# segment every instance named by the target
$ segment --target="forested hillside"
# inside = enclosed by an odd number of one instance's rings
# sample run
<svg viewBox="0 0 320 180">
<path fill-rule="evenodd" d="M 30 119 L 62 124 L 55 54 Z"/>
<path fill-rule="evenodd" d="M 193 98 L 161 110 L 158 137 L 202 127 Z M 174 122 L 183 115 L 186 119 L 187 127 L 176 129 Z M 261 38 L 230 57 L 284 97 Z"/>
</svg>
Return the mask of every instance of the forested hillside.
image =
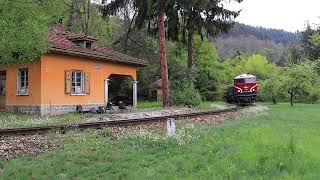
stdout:
<svg viewBox="0 0 320 180">
<path fill-rule="evenodd" d="M 232 29 L 227 33 L 222 35 L 214 41 L 219 54 L 223 58 L 228 58 L 233 56 L 236 51 L 240 51 L 245 54 L 249 55 L 253 53 L 260 53 L 268 57 L 269 61 L 279 64 L 283 64 L 284 60 L 287 55 L 287 48 L 293 43 L 297 41 L 299 33 L 295 33 L 284 31 L 285 30 L 270 29 L 259 27 L 255 27 L 243 24 L 236 23 Z"/>
<path fill-rule="evenodd" d="M 288 45 L 297 39 L 297 33 L 288 32 L 283 30 L 275 29 L 271 29 L 260 27 L 256 27 L 239 23 L 235 23 L 234 27 L 226 34 L 224 36 L 230 37 L 230 36 L 234 37 L 241 36 L 254 36 L 258 38 L 256 39 L 263 40 L 270 40 L 275 42 L 276 43 L 280 43 L 286 45 Z"/>
</svg>

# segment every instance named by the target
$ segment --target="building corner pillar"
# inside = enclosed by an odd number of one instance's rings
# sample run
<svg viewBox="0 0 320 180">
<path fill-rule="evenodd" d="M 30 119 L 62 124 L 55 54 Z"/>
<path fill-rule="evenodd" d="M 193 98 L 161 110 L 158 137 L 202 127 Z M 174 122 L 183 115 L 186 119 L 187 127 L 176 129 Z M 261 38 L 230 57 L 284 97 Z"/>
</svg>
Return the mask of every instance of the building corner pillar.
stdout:
<svg viewBox="0 0 320 180">
<path fill-rule="evenodd" d="M 133 81 L 133 108 L 137 108 L 138 99 L 137 98 L 137 87 L 138 81 Z"/>
<path fill-rule="evenodd" d="M 105 103 L 106 104 L 107 104 L 109 100 L 108 98 L 108 94 L 109 90 L 108 92 L 109 80 L 111 79 L 105 79 L 104 81 L 105 91 L 105 95 L 104 93 L 105 101 L 104 99 Z"/>
</svg>

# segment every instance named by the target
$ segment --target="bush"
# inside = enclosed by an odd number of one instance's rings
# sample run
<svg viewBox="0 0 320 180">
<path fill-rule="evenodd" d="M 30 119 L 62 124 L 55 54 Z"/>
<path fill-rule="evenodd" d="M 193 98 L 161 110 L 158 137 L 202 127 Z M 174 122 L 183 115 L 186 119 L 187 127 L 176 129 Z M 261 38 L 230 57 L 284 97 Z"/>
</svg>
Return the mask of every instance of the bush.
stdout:
<svg viewBox="0 0 320 180">
<path fill-rule="evenodd" d="M 169 67 L 168 72 L 169 70 L 170 86 L 170 91 L 171 103 L 174 105 L 180 106 L 195 107 L 200 105 L 201 103 L 201 97 L 199 92 L 195 87 L 193 83 L 194 79 L 194 73 L 187 70 L 187 57 L 185 53 L 180 56 L 178 56 L 172 55 L 175 53 L 169 53 L 171 54 L 170 59 L 168 66 Z"/>
<path fill-rule="evenodd" d="M 195 107 L 200 105 L 202 101 L 201 102 L 201 97 L 200 93 L 196 90 L 192 82 L 186 82 L 188 83 L 183 83 L 180 88 L 176 88 L 172 90 L 171 98 L 174 105 L 180 106 Z"/>
<path fill-rule="evenodd" d="M 280 100 L 284 99 L 285 95 L 285 93 L 281 87 L 281 76 L 276 76 L 274 77 L 260 82 L 259 91 L 259 97 L 260 97 L 262 101 L 269 102 L 273 102 L 273 104 L 277 104 Z"/>
</svg>

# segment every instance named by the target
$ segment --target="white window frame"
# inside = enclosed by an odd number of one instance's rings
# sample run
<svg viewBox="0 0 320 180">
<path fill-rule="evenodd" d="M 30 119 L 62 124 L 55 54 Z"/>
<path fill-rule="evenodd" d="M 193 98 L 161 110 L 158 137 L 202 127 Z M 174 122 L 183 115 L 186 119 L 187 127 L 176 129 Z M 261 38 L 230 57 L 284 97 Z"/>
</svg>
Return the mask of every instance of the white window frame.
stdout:
<svg viewBox="0 0 320 180">
<path fill-rule="evenodd" d="M 17 74 L 17 95 L 22 96 L 27 96 L 29 92 L 29 87 L 28 89 L 29 83 L 29 77 L 28 77 L 29 75 L 28 68 L 20 68 L 22 69 L 18 69 Z M 24 76 L 22 78 L 22 72 L 24 72 Z"/>
<path fill-rule="evenodd" d="M 86 49 L 90 49 L 91 51 L 93 44 L 94 43 L 87 41 L 84 42 L 84 46 Z M 90 47 L 87 47 L 87 45 L 89 45 L 90 43 Z"/>
<path fill-rule="evenodd" d="M 72 71 L 71 74 L 71 95 L 76 96 L 81 96 L 85 95 L 85 76 L 84 71 Z M 77 81 L 78 79 L 76 78 L 80 78 L 80 80 L 81 81 Z M 80 74 L 80 77 L 79 76 Z"/>
</svg>

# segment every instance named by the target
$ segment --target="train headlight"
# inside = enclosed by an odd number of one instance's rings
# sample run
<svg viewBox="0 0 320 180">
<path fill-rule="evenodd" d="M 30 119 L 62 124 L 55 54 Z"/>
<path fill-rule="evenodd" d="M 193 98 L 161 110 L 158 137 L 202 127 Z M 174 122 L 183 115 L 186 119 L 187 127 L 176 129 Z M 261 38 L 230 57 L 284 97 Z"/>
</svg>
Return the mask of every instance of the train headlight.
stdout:
<svg viewBox="0 0 320 180">
<path fill-rule="evenodd" d="M 238 90 L 238 93 L 241 93 L 241 90 Z"/>
<path fill-rule="evenodd" d="M 252 92 L 255 92 L 255 89 L 252 89 Z"/>
</svg>

